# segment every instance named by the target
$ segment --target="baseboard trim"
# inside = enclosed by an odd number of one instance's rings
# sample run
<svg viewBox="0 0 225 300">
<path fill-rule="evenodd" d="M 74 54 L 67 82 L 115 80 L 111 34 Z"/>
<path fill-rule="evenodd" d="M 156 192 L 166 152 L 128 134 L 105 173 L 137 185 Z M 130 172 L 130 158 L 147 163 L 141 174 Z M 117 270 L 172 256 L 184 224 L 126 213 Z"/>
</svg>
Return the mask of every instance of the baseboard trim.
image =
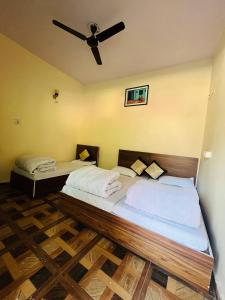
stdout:
<svg viewBox="0 0 225 300">
<path fill-rule="evenodd" d="M 214 273 L 213 272 L 213 277 L 215 288 L 215 289 L 217 300 L 225 300 L 224 293 L 222 296 L 220 289 L 219 290 L 218 285 L 216 281 Z"/>
</svg>

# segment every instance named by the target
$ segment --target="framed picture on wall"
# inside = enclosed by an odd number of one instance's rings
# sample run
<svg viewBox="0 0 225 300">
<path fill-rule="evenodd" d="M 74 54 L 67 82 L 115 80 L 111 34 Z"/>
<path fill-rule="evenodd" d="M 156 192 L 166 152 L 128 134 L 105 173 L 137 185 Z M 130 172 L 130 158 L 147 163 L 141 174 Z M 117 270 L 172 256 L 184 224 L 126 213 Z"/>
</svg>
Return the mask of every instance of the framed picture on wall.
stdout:
<svg viewBox="0 0 225 300">
<path fill-rule="evenodd" d="M 148 99 L 149 85 L 146 85 L 142 86 L 130 88 L 127 88 L 125 91 L 125 100 L 124 105 L 125 107 L 132 106 L 143 105 L 147 105 L 148 101 Z"/>
</svg>

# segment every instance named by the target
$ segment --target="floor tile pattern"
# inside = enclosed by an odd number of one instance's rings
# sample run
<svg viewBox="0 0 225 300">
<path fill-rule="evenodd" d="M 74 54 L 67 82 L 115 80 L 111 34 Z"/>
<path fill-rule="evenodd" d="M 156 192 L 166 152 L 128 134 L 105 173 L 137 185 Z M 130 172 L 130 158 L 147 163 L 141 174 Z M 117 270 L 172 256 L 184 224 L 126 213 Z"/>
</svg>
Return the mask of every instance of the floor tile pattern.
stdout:
<svg viewBox="0 0 225 300">
<path fill-rule="evenodd" d="M 1 184 L 0 189 L 0 299 L 15 300 L 35 299 L 56 300 L 89 299 L 110 299 L 114 300 L 125 299 L 144 299 L 153 300 L 176 299 L 192 300 L 215 299 L 214 295 L 203 295 L 193 290 L 142 258 L 86 227 L 60 210 L 57 204 L 60 198 L 60 194 L 53 194 L 37 199 L 32 199 L 20 192 L 12 189 L 7 185 Z"/>
</svg>

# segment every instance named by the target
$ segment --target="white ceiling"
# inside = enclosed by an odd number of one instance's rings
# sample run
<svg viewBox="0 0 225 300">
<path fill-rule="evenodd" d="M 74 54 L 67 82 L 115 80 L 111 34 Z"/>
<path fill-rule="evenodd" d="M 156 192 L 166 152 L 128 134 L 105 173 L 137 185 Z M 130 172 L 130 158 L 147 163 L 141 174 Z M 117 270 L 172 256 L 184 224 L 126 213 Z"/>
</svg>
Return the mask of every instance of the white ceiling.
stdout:
<svg viewBox="0 0 225 300">
<path fill-rule="evenodd" d="M 0 0 L 0 31 L 49 63 L 60 69 L 64 72 L 85 84 L 107 80 L 130 75 L 200 59 L 210 58 L 214 52 L 225 27 L 225 0 L 110 0 L 4 0 Z M 102 30 L 120 21 L 124 21 L 126 29 L 110 39 L 100 44 L 99 48 L 103 63 L 102 67 L 97 65 L 89 48 L 86 43 L 56 27 L 50 22 L 54 18 L 87 35 L 89 31 L 86 25 L 91 21 L 97 22 Z"/>
</svg>

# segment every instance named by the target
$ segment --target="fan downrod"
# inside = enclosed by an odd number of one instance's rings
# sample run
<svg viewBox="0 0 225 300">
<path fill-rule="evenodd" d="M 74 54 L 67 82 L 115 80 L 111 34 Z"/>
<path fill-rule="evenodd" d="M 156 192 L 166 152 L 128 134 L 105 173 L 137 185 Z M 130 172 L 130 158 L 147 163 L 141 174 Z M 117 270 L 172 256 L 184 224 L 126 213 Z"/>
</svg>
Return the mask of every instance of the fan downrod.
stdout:
<svg viewBox="0 0 225 300">
<path fill-rule="evenodd" d="M 90 22 L 88 25 L 88 27 L 92 33 L 94 35 L 100 32 L 100 29 L 97 23 L 93 22 Z"/>
</svg>

